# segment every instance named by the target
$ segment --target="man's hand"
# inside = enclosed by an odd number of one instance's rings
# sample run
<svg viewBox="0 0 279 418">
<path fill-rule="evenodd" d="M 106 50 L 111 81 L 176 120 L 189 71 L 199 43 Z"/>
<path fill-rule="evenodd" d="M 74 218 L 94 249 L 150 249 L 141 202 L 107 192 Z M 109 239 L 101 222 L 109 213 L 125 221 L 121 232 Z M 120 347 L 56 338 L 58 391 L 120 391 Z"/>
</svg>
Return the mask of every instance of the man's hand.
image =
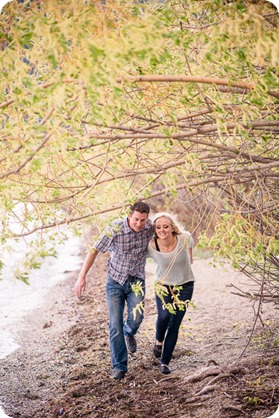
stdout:
<svg viewBox="0 0 279 418">
<path fill-rule="evenodd" d="M 74 290 L 75 295 L 79 298 L 84 290 L 85 290 L 86 284 L 86 276 L 89 270 L 93 264 L 98 254 L 98 250 L 94 249 L 92 250 L 94 251 L 89 252 L 86 257 L 84 261 L 83 265 L 78 277 L 77 281 L 75 285 Z"/>
<path fill-rule="evenodd" d="M 82 294 L 86 287 L 86 284 L 85 277 L 81 276 L 79 276 L 74 288 L 74 292 L 77 297 L 80 298 L 81 294 Z"/>
</svg>

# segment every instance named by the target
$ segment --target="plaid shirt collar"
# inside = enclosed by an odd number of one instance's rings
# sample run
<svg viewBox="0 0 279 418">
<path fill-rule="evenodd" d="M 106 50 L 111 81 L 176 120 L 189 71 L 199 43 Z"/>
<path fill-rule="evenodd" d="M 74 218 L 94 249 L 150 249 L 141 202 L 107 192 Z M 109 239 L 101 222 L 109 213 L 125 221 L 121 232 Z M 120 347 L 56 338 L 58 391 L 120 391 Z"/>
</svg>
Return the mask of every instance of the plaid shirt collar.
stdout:
<svg viewBox="0 0 279 418">
<path fill-rule="evenodd" d="M 132 231 L 129 225 L 128 220 L 128 215 L 125 219 L 124 217 L 123 224 L 123 229 L 124 233 L 127 233 L 132 232 Z"/>
</svg>

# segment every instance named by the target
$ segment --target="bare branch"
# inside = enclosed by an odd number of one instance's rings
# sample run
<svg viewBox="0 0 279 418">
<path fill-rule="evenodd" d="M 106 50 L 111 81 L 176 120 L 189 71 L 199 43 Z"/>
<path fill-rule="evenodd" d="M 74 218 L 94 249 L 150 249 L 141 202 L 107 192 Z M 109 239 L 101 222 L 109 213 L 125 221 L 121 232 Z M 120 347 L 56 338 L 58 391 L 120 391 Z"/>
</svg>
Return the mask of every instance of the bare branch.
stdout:
<svg viewBox="0 0 279 418">
<path fill-rule="evenodd" d="M 212 78 L 208 77 L 192 76 L 186 76 L 180 75 L 174 76 L 166 75 L 168 76 L 162 75 L 147 75 L 143 76 L 129 76 L 117 77 L 116 82 L 120 83 L 124 81 L 139 82 L 179 82 L 202 83 L 220 85 L 226 86 L 237 87 L 250 90 L 255 87 L 254 83 L 244 82 L 246 81 L 234 82 L 227 79 Z"/>
<path fill-rule="evenodd" d="M 238 88 L 242 89 L 251 90 L 255 88 L 255 84 L 250 82 L 241 81 L 237 82 L 226 79 L 212 78 L 208 77 L 192 76 L 187 76 L 179 75 L 175 76 L 153 75 L 148 75 L 144 76 L 129 76 L 117 77 L 116 81 L 119 83 L 123 83 L 124 81 L 137 82 L 165 82 L 169 83 L 174 82 L 193 83 L 197 83 L 218 85 Z M 268 94 L 276 98 L 279 98 L 279 92 L 269 91 Z M 239 92 L 236 89 L 235 92 Z"/>
</svg>

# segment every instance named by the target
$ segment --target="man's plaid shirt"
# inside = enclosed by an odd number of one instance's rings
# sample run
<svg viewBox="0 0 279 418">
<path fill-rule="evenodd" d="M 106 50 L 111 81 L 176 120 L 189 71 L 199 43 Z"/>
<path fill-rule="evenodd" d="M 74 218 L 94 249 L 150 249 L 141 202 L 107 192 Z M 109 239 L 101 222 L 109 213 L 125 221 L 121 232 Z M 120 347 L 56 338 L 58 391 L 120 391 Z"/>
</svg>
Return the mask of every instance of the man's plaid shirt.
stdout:
<svg viewBox="0 0 279 418">
<path fill-rule="evenodd" d="M 123 285 L 127 279 L 128 275 L 134 276 L 144 280 L 145 278 L 145 267 L 148 244 L 152 238 L 153 234 L 153 229 L 150 220 L 147 220 L 144 228 L 138 232 L 131 230 L 128 223 L 128 217 L 124 219 L 115 221 L 110 228 L 109 226 L 104 234 L 99 237 L 93 248 L 97 249 L 100 252 L 104 253 L 108 250 L 111 254 L 108 263 L 108 273 L 111 278 L 120 284 Z"/>
</svg>

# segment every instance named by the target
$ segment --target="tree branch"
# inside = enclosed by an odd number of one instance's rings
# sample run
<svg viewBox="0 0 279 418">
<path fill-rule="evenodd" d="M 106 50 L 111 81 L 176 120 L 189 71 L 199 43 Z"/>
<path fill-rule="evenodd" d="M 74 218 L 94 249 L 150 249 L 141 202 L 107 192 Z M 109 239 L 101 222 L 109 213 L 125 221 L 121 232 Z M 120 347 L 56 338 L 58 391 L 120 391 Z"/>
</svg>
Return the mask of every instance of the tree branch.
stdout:
<svg viewBox="0 0 279 418">
<path fill-rule="evenodd" d="M 188 83 L 186 82 L 195 83 L 202 83 L 220 85 L 233 87 L 237 87 L 250 90 L 255 87 L 255 83 L 241 82 L 236 82 L 225 79 L 214 78 L 197 76 L 188 76 L 178 75 L 174 76 L 164 75 L 155 75 L 135 76 L 127 75 L 129 76 L 117 77 L 116 81 L 121 84 L 123 81 L 140 82 L 181 82 Z"/>
<path fill-rule="evenodd" d="M 178 76 L 158 75 L 134 76 L 129 75 L 127 76 L 117 77 L 116 80 L 119 83 L 123 83 L 124 81 L 137 82 L 163 82 L 172 83 L 170 82 L 196 83 L 209 84 L 240 88 L 246 90 L 251 90 L 255 88 L 255 83 L 241 81 L 237 82 L 226 79 L 212 78 L 208 77 L 194 76 L 190 76 L 176 75 Z M 269 91 L 268 90 L 268 94 L 276 98 L 279 98 L 279 92 Z M 239 92 L 236 89 L 235 92 Z"/>
</svg>

